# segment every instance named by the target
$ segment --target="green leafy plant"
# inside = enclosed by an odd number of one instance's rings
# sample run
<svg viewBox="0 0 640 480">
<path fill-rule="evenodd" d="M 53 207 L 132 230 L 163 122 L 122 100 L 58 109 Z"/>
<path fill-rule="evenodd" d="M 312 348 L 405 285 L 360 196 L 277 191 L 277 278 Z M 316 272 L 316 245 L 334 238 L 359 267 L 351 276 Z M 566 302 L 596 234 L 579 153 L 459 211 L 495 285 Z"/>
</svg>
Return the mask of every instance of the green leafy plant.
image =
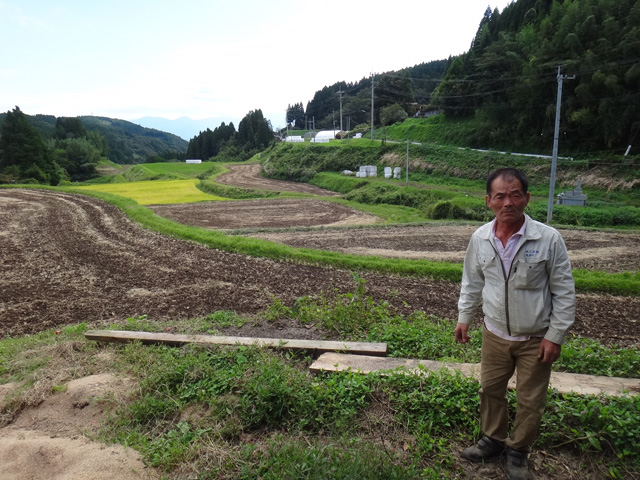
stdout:
<svg viewBox="0 0 640 480">
<path fill-rule="evenodd" d="M 553 367 L 559 370 L 577 373 L 588 373 L 592 375 L 600 375 L 617 377 L 640 378 L 640 351 L 633 348 L 622 348 L 602 345 L 600 341 L 579 337 L 574 337 L 563 346 L 560 357 Z"/>
</svg>

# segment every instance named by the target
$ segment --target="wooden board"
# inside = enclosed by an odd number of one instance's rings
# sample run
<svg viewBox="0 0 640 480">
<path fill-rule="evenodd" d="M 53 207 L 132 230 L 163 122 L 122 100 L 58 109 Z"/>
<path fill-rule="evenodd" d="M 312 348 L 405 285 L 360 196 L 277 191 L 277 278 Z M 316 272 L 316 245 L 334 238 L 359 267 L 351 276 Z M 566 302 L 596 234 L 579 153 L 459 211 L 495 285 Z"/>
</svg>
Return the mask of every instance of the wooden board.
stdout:
<svg viewBox="0 0 640 480">
<path fill-rule="evenodd" d="M 325 371 L 333 372 L 350 371 L 366 374 L 371 373 L 385 374 L 394 371 L 399 371 L 414 374 L 446 369 L 452 372 L 459 371 L 464 375 L 480 380 L 480 364 L 460 363 L 385 357 L 385 358 L 361 355 L 352 355 L 330 352 L 322 355 L 309 367 L 312 372 L 317 373 Z M 550 387 L 561 393 L 574 393 L 586 395 L 622 395 L 628 393 L 632 395 L 640 394 L 640 379 L 634 379 L 576 374 L 561 372 L 551 372 Z M 517 371 L 509 382 L 509 389 L 515 389 L 517 378 Z"/>
<path fill-rule="evenodd" d="M 146 344 L 162 344 L 174 346 L 180 346 L 191 343 L 202 344 L 261 346 L 294 350 L 304 350 L 321 353 L 337 351 L 348 352 L 355 354 L 364 354 L 372 356 L 384 356 L 387 352 L 387 343 L 351 342 L 311 340 L 283 339 L 225 336 L 197 335 L 189 335 L 109 330 L 100 331 L 93 330 L 85 333 L 86 339 L 104 342 L 130 342 L 139 341 Z"/>
</svg>

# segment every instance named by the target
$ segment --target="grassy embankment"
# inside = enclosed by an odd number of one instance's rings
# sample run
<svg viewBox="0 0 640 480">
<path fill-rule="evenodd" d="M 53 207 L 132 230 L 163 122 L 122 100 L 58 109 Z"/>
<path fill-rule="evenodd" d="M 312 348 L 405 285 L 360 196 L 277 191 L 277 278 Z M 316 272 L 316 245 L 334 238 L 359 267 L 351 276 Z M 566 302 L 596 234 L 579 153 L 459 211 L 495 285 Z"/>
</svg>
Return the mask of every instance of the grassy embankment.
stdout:
<svg viewBox="0 0 640 480">
<path fill-rule="evenodd" d="M 390 374 L 382 377 L 351 372 L 313 376 L 308 374 L 309 357 L 247 347 L 179 348 L 140 345 L 101 345 L 84 339 L 85 324 L 64 328 L 58 336 L 52 330 L 36 335 L 0 341 L 0 378 L 23 385 L 4 406 L 1 417 L 5 419 L 53 392 L 64 392 L 64 384 L 73 378 L 105 372 L 115 373 L 139 380 L 139 391 L 128 401 L 118 402 L 108 396 L 97 400 L 111 414 L 96 439 L 120 443 L 139 450 L 148 464 L 158 468 L 168 478 L 303 478 L 430 479 L 451 478 L 462 473 L 456 452 L 479 435 L 477 381 L 444 371 L 422 375 Z M 536 448 L 545 451 L 539 466 L 552 476 L 560 471 L 576 471 L 590 478 L 632 478 L 640 473 L 640 416 L 640 395 L 615 397 L 551 393 Z M 339 331 L 342 338 L 389 342 L 389 355 L 451 361 L 479 361 L 480 330 L 473 331 L 471 343 L 463 347 L 453 341 L 452 324 L 418 314 L 405 317 L 372 300 L 365 294 L 365 285 L 358 281 L 354 293 L 334 298 L 301 298 L 293 309 L 276 302 L 259 316 L 274 322 L 285 316 L 331 331 Z M 640 377 L 640 351 L 610 347 L 582 339 L 570 339 L 555 367 L 561 371 Z M 253 321 L 221 310 L 205 317 L 159 324 L 143 316 L 113 324 L 110 328 L 152 331 L 172 330 L 190 333 L 216 333 L 219 328 Z M 509 403 L 515 403 L 515 393 L 509 392 Z"/>
</svg>

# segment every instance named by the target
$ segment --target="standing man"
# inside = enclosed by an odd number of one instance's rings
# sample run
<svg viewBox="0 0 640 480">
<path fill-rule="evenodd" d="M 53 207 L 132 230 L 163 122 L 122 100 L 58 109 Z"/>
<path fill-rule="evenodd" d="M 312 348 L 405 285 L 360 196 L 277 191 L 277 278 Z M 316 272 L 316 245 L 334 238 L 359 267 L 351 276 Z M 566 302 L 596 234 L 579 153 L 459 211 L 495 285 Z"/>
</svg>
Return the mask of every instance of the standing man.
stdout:
<svg viewBox="0 0 640 480">
<path fill-rule="evenodd" d="M 552 364 L 558 359 L 567 330 L 573 324 L 575 315 L 575 290 L 571 266 L 563 239 L 555 229 L 531 219 L 524 211 L 530 199 L 527 177 L 517 169 L 503 168 L 489 175 L 486 186 L 486 204 L 495 213 L 495 219 L 476 230 L 472 236 L 465 256 L 459 304 L 459 317 L 455 332 L 455 339 L 462 344 L 469 341 L 468 329 L 476 309 L 482 301 L 484 317 L 481 359 L 481 387 L 479 391 L 481 424 L 485 436 L 476 444 L 463 450 L 463 456 L 473 462 L 481 462 L 500 455 L 506 450 L 508 480 L 524 480 L 528 476 L 527 456 L 535 439 L 545 406 Z M 517 397 L 517 413 L 510 433 L 507 398 L 507 383 L 517 369 L 516 393 Z"/>
</svg>

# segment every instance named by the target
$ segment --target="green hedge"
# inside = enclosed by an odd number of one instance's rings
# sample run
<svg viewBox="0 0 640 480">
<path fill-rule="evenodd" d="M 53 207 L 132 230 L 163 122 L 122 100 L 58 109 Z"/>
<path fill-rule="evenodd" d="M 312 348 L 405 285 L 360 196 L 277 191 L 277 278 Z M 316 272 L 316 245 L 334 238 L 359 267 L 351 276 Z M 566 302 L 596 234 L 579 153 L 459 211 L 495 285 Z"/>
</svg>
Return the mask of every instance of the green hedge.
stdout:
<svg viewBox="0 0 640 480">
<path fill-rule="evenodd" d="M 574 206 L 554 205 L 553 210 L 553 222 L 558 224 L 595 227 L 619 227 L 640 226 L 640 209 L 632 206 L 627 206 L 613 207 L 611 206 L 598 208 Z M 527 211 L 532 218 L 541 221 L 546 221 L 547 215 L 547 203 L 537 202 L 534 204 L 530 204 Z"/>
</svg>

